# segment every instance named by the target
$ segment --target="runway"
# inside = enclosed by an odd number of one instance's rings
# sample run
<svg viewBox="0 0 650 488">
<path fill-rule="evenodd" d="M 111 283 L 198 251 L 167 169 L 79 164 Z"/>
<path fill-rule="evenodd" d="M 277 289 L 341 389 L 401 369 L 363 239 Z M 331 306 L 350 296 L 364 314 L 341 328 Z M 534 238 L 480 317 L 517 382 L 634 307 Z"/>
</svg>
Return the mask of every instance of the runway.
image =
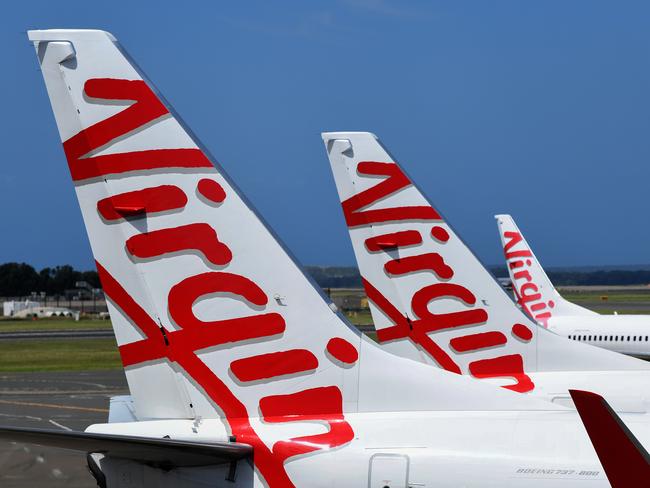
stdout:
<svg viewBox="0 0 650 488">
<path fill-rule="evenodd" d="M 0 332 L 0 340 L 46 339 L 50 338 L 67 339 L 101 338 L 107 338 L 114 337 L 113 329 L 99 330 L 88 329 L 90 330 L 63 330 L 41 331 L 26 331 L 4 332 Z"/>
<path fill-rule="evenodd" d="M 89 424 L 107 421 L 109 397 L 128 393 L 123 370 L 107 371 L 77 372 L 0 373 L 0 425 L 67 430 L 84 430 Z M 58 449 L 0 441 L 0 485 L 4 488 L 22 488 L 36 486 L 46 486 L 50 488 L 91 488 L 97 485 L 86 469 L 85 454 Z"/>
</svg>

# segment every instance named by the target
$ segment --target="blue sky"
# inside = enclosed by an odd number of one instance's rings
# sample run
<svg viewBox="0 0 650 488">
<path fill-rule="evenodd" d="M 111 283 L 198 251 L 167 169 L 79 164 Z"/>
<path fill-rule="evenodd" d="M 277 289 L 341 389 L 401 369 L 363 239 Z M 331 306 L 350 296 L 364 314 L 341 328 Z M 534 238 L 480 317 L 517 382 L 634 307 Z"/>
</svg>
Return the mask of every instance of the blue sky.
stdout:
<svg viewBox="0 0 650 488">
<path fill-rule="evenodd" d="M 546 266 L 650 263 L 649 183 L 650 179 L 650 5 L 646 2 L 552 1 L 400 2 L 389 0 L 210 2 L 93 2 L 71 0 L 4 4 L 0 22 L 2 69 L 0 88 L 2 95 L 0 185 L 2 216 L 1 261 L 26 261 L 38 267 L 68 263 L 90 270 L 92 258 L 36 59 L 24 31 L 30 28 L 101 28 L 113 32 L 303 264 L 354 264 L 354 260 L 319 133 L 324 130 L 367 130 L 375 132 L 485 263 L 502 263 L 494 214 L 511 212 Z"/>
</svg>

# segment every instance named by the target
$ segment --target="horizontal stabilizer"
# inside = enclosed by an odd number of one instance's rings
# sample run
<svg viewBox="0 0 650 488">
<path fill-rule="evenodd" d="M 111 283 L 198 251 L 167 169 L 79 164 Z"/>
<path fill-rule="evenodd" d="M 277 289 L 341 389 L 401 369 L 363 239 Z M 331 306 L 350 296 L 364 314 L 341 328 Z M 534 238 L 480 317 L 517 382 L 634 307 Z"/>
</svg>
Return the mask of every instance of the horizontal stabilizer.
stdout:
<svg viewBox="0 0 650 488">
<path fill-rule="evenodd" d="M 571 396 L 607 476 L 613 488 L 619 488 L 637 486 L 645 481 L 650 480 L 650 455 L 602 396 L 590 392 L 577 390 L 570 390 Z"/>
<path fill-rule="evenodd" d="M 101 453 L 114 458 L 128 459 L 167 469 L 178 467 L 191 467 L 224 464 L 251 456 L 253 449 L 250 445 L 232 442 L 194 442 L 179 440 L 81 432 L 54 431 L 45 429 L 39 429 L 0 427 L 0 439 L 92 453 Z"/>
</svg>

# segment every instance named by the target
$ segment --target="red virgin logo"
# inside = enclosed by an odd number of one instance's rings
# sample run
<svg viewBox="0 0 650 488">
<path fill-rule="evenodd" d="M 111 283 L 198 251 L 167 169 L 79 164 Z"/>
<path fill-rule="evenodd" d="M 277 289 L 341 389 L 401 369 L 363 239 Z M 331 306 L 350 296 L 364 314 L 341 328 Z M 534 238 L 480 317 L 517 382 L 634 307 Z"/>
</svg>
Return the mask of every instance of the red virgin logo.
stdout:
<svg viewBox="0 0 650 488">
<path fill-rule="evenodd" d="M 255 466 L 270 487 L 293 486 L 284 466 L 287 459 L 344 445 L 354 438 L 353 429 L 344 417 L 342 391 L 335 385 L 304 389 L 284 394 L 261 397 L 252 412 L 214 371 L 201 360 L 197 351 L 220 345 L 243 348 L 253 339 L 259 341 L 275 339 L 288 332 L 282 314 L 265 310 L 269 301 L 267 293 L 251 278 L 226 271 L 233 258 L 233 249 L 220 239 L 218 230 L 205 221 L 139 233 L 122 242 L 124 251 L 133 259 L 157 260 L 185 253 L 198 254 L 204 261 L 225 268 L 184 278 L 170 288 L 167 298 L 168 313 L 178 328 L 167 327 L 157 322 L 134 299 L 102 263 L 96 262 L 105 294 L 145 338 L 119 347 L 124 367 L 146 366 L 149 361 L 162 360 L 175 363 L 222 411 L 237 441 L 253 445 Z M 89 101 L 129 100 L 134 102 L 120 112 L 93 125 L 63 143 L 73 179 L 81 185 L 109 175 L 142 175 L 143 171 L 164 171 L 171 168 L 203 168 L 213 170 L 213 166 L 199 149 L 151 149 L 115 154 L 89 156 L 92 152 L 161 118 L 169 116 L 168 111 L 142 80 L 94 79 L 86 81 L 84 92 Z M 97 211 L 105 225 L 113 225 L 125 219 L 149 219 L 154 222 L 158 214 L 173 211 L 181 218 L 190 198 L 200 202 L 213 212 L 225 211 L 220 206 L 229 196 L 220 183 L 211 177 L 198 180 L 196 191 L 186 194 L 179 186 L 167 185 L 145 188 L 104 198 L 97 202 Z M 294 347 L 282 351 L 241 357 L 230 363 L 229 371 L 243 387 L 273 382 L 295 374 L 311 375 L 319 368 L 319 358 L 310 349 Z M 261 416 L 267 424 L 318 421 L 329 426 L 326 433 L 284 439 L 268 447 L 248 419 Z M 201 298 L 216 293 L 227 293 L 250 305 L 251 314 L 227 319 L 207 320 L 196 317 L 192 305 Z M 341 368 L 357 362 L 357 349 L 345 339 L 333 337 L 323 347 L 323 356 Z"/>
<path fill-rule="evenodd" d="M 418 255 L 392 259 L 385 263 L 384 270 L 390 279 L 399 281 L 399 277 L 416 272 L 430 272 L 438 279 L 413 293 L 410 300 L 410 310 L 401 310 L 383 295 L 377 286 L 362 276 L 362 280 L 367 296 L 392 322 L 391 326 L 377 330 L 378 341 L 383 342 L 401 340 L 409 340 L 422 349 L 439 365 L 448 371 L 463 374 L 461 366 L 435 339 L 436 332 L 454 330 L 463 331 L 462 335 L 454 338 L 449 342 L 450 350 L 456 353 L 465 353 L 484 350 L 505 344 L 509 339 L 504 333 L 497 331 L 480 331 L 489 320 L 488 311 L 477 304 L 476 295 L 462 284 L 452 282 L 455 275 L 454 269 L 444 260 L 444 249 L 450 238 L 449 233 L 439 225 L 443 218 L 430 206 L 401 206 L 367 210 L 372 204 L 398 194 L 413 184 L 395 163 L 363 161 L 358 163 L 356 171 L 361 177 L 385 176 L 380 182 L 342 202 L 346 222 L 350 228 L 364 227 L 379 223 L 403 223 L 404 228 L 397 231 L 365 239 L 365 251 L 371 254 L 407 247 L 422 246 L 425 239 L 430 240 L 439 246 L 440 252 L 427 252 Z M 468 373 L 477 378 L 507 377 L 516 379 L 516 383 L 504 387 L 521 393 L 534 389 L 534 383 L 525 372 L 522 354 L 508 354 L 469 362 Z M 429 305 L 435 301 L 453 299 L 462 306 L 458 311 L 434 314 L 429 309 Z M 534 333 L 523 324 L 512 324 L 511 335 L 526 343 L 532 339 Z M 428 236 L 409 226 L 409 221 L 432 222 Z"/>
<path fill-rule="evenodd" d="M 545 301 L 539 287 L 535 282 L 529 271 L 534 258 L 531 251 L 522 244 L 523 249 L 513 250 L 518 244 L 524 242 L 521 234 L 517 232 L 507 231 L 504 234 L 505 245 L 504 248 L 504 254 L 513 278 L 513 289 L 516 295 L 517 303 L 524 308 L 526 312 L 544 327 L 548 327 L 548 320 L 552 317 L 553 309 L 555 305 L 553 300 Z"/>
</svg>

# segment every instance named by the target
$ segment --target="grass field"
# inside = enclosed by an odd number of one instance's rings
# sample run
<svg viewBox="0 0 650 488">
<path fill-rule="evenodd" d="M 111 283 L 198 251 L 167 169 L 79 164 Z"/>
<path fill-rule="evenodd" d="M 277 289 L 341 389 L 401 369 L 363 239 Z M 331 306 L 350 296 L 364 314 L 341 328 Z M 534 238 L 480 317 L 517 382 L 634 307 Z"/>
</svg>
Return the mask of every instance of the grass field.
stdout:
<svg viewBox="0 0 650 488">
<path fill-rule="evenodd" d="M 0 342 L 0 372 L 64 371 L 78 371 L 120 368 L 121 364 L 116 344 L 114 339 L 84 339 L 82 340 L 48 340 L 4 341 Z"/>
<path fill-rule="evenodd" d="M 562 296 L 569 301 L 581 306 L 588 308 L 602 314 L 612 314 L 615 312 L 632 315 L 639 314 L 650 314 L 650 289 L 647 293 L 643 290 L 584 290 L 582 291 L 563 291 Z"/>
<path fill-rule="evenodd" d="M 64 330 L 69 330 L 74 329 L 78 330 L 85 329 L 111 329 L 111 323 L 107 320 L 99 320 L 85 319 L 77 321 L 65 318 L 58 319 L 18 320 L 0 320 L 0 332 L 33 331 Z"/>
<path fill-rule="evenodd" d="M 648 302 L 650 305 L 650 294 L 632 293 L 580 292 L 566 292 L 561 295 L 566 299 L 573 302 L 617 302 L 621 303 L 634 302 Z"/>
<path fill-rule="evenodd" d="M 369 310 L 364 311 L 356 312 L 346 312 L 345 314 L 352 324 L 357 325 L 373 325 L 371 314 Z"/>
</svg>

